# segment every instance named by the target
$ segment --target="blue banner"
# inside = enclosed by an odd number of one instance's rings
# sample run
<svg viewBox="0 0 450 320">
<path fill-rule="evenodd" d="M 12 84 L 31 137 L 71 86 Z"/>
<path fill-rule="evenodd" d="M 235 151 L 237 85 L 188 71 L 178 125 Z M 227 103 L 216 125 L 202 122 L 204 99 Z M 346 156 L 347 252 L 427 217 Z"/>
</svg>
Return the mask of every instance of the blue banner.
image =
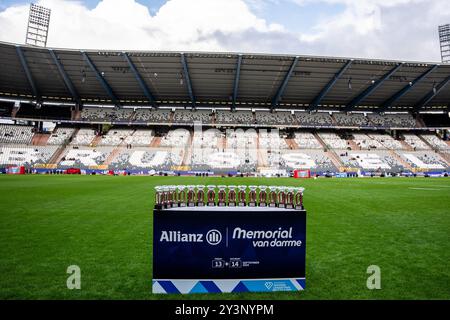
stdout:
<svg viewBox="0 0 450 320">
<path fill-rule="evenodd" d="M 192 208 L 177 208 L 154 211 L 153 293 L 233 292 L 292 291 L 303 290 L 305 285 L 306 215 L 306 211 L 273 208 L 229 207 L 196 207 Z"/>
</svg>

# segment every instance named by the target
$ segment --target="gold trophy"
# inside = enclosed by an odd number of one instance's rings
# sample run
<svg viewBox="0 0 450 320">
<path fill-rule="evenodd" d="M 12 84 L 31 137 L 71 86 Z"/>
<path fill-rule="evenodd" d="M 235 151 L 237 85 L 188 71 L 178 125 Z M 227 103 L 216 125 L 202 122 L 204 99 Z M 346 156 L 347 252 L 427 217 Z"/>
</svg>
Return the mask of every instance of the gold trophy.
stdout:
<svg viewBox="0 0 450 320">
<path fill-rule="evenodd" d="M 221 207 L 226 206 L 226 186 L 222 185 L 220 185 L 219 187 L 218 185 L 219 190 L 218 195 L 218 207 L 219 205 Z"/>
<path fill-rule="evenodd" d="M 267 186 L 259 186 L 259 206 L 262 207 L 266 207 L 267 205 Z"/>
<path fill-rule="evenodd" d="M 163 208 L 164 203 L 164 199 L 163 190 L 161 186 L 156 186 L 155 189 L 155 208 L 160 210 L 161 209 Z"/>
<path fill-rule="evenodd" d="M 270 189 L 269 196 L 269 207 L 276 207 L 277 205 L 277 194 L 276 189 L 277 191 L 277 186 L 269 186 L 269 191 Z"/>
<path fill-rule="evenodd" d="M 281 208 L 285 208 L 286 206 L 286 187 L 280 186 L 277 188 L 278 192 L 278 207 Z"/>
<path fill-rule="evenodd" d="M 246 191 L 247 187 L 248 186 L 242 185 L 237 187 L 239 188 L 238 195 L 238 206 L 246 206 Z"/>
<path fill-rule="evenodd" d="M 207 188 L 208 188 L 207 195 L 208 206 L 215 206 L 215 190 L 216 186 L 214 185 L 208 185 Z"/>
<path fill-rule="evenodd" d="M 170 207 L 169 196 L 169 187 L 167 186 L 162 186 L 163 198 L 163 207 L 167 209 L 168 208 Z"/>
<path fill-rule="evenodd" d="M 191 185 L 189 185 L 188 188 L 187 198 L 188 202 L 188 206 L 190 207 L 194 207 L 195 205 L 195 186 Z"/>
<path fill-rule="evenodd" d="M 293 187 L 289 187 L 287 188 L 286 199 L 286 208 L 289 209 L 293 209 L 294 207 L 294 192 L 295 188 Z"/>
<path fill-rule="evenodd" d="M 203 185 L 197 185 L 197 206 L 202 207 L 206 204 L 204 202 L 205 190 L 204 192 L 205 186 Z"/>
<path fill-rule="evenodd" d="M 301 187 L 297 187 L 296 189 L 295 187 L 295 194 L 294 199 L 295 209 L 300 210 L 304 210 L 303 201 L 303 193 L 305 189 Z"/>
<path fill-rule="evenodd" d="M 178 206 L 176 194 L 176 186 L 171 185 L 169 186 L 168 187 L 168 203 L 169 207 L 173 208 Z"/>
<path fill-rule="evenodd" d="M 237 206 L 236 205 L 236 186 L 230 185 L 232 186 L 228 186 L 229 190 L 228 195 L 228 206 L 233 207 Z"/>
<path fill-rule="evenodd" d="M 256 195 L 257 186 L 249 186 L 250 191 L 249 194 L 249 199 L 248 206 L 251 207 L 256 207 L 256 205 L 257 193 Z"/>
<path fill-rule="evenodd" d="M 186 207 L 187 198 L 186 197 L 186 186 L 182 185 L 178 185 L 180 186 L 177 186 L 178 191 L 178 195 L 177 197 L 179 205 L 179 207 Z"/>
</svg>

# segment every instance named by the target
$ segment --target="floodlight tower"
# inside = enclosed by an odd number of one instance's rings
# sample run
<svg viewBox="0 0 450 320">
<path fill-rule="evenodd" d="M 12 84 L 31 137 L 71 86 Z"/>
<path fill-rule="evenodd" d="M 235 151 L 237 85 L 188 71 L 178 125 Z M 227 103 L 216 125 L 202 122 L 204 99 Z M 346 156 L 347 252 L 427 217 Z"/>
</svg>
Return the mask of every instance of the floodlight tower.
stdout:
<svg viewBox="0 0 450 320">
<path fill-rule="evenodd" d="M 25 43 L 30 45 L 46 47 L 50 21 L 51 10 L 47 8 L 40 6 L 31 3 L 30 8 L 26 38 Z"/>
<path fill-rule="evenodd" d="M 440 42 L 441 54 L 442 63 L 450 63 L 450 24 L 446 24 L 446 25 L 439 26 L 439 38 Z"/>
</svg>

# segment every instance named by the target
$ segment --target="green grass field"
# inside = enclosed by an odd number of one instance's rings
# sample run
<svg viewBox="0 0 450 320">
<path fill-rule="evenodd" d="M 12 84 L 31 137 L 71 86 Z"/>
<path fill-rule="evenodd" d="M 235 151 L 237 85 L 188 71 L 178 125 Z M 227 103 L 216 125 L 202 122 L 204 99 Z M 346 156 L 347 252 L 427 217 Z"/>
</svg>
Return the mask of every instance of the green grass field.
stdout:
<svg viewBox="0 0 450 320">
<path fill-rule="evenodd" d="M 296 181 L 292 179 L 147 177 L 71 176 L 0 176 L 0 299 L 242 299 L 450 299 L 450 179 L 401 178 L 395 179 L 325 179 Z M 158 184 L 193 184 L 258 184 L 301 185 L 306 187 L 305 204 L 308 214 L 306 291 L 298 293 L 165 296 L 151 294 L 152 259 L 152 225 L 153 187 Z M 81 269 L 82 290 L 68 290 L 66 286 L 66 270 L 69 265 L 78 265 Z M 368 265 L 377 265 L 381 268 L 382 290 L 368 290 L 366 285 Z"/>
</svg>

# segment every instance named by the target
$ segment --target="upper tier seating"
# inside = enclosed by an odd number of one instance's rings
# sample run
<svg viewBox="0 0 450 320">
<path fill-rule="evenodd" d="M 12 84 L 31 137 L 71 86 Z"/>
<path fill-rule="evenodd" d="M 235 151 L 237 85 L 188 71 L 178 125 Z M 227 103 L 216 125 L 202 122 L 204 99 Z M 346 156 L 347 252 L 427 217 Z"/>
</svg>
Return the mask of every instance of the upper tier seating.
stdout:
<svg viewBox="0 0 450 320">
<path fill-rule="evenodd" d="M 71 144 L 74 145 L 90 145 L 95 137 L 96 137 L 96 134 L 94 130 L 92 129 L 86 129 L 82 128 L 84 129 L 80 129 L 72 140 Z"/>
<path fill-rule="evenodd" d="M 173 123 L 183 123 L 192 124 L 195 122 L 200 122 L 206 124 L 212 123 L 211 122 L 211 115 L 212 111 L 204 110 L 190 111 L 192 110 L 184 110 L 176 109 L 173 118 Z"/>
<path fill-rule="evenodd" d="M 254 124 L 254 117 L 252 112 L 250 111 L 237 111 L 233 112 L 220 110 L 216 110 L 216 123 L 219 124 L 236 124 L 247 125 Z"/>
<path fill-rule="evenodd" d="M 369 120 L 376 126 L 383 127 L 391 127 L 408 128 L 412 128 L 416 127 L 416 122 L 414 118 L 413 118 L 411 114 L 389 114 L 381 115 L 374 113 L 368 115 Z"/>
<path fill-rule="evenodd" d="M 154 110 L 146 109 L 136 109 L 135 121 L 139 122 L 158 123 L 156 124 L 165 123 L 169 123 L 170 120 L 171 110 L 163 109 Z"/>
<path fill-rule="evenodd" d="M 47 142 L 48 145 L 62 145 L 68 142 L 70 138 L 76 130 L 73 128 L 68 128 L 58 127 L 51 135 Z"/>
<path fill-rule="evenodd" d="M 319 127 L 322 126 L 332 126 L 332 120 L 331 116 L 327 113 L 318 112 L 314 113 L 302 112 L 294 112 L 294 119 L 300 124 L 298 125 Z"/>
<path fill-rule="evenodd" d="M 337 134 L 333 133 L 319 133 L 319 135 L 323 141 L 324 141 L 327 146 L 333 149 L 346 149 L 350 146 L 349 145 L 347 141 L 339 137 Z"/>
<path fill-rule="evenodd" d="M 29 166 L 39 164 L 45 164 L 49 161 L 56 150 L 58 146 L 30 146 L 10 145 L 0 146 L 0 165 L 19 165 Z"/>
<path fill-rule="evenodd" d="M 301 133 L 297 132 L 294 139 L 298 146 L 302 149 L 320 149 L 323 147 L 320 143 L 312 133 Z"/>
<path fill-rule="evenodd" d="M 348 114 L 342 113 L 333 113 L 333 116 L 338 126 L 357 127 L 363 127 L 368 125 L 368 120 L 363 114 L 355 113 Z"/>
<path fill-rule="evenodd" d="M 294 121 L 294 120 L 290 112 L 285 112 L 281 111 L 275 112 L 263 111 L 259 111 L 257 112 L 256 113 L 256 120 L 257 124 L 264 125 L 292 125 Z"/>
<path fill-rule="evenodd" d="M 413 134 L 404 134 L 405 142 L 411 146 L 414 150 L 430 150 L 431 148 L 417 136 Z"/>
<path fill-rule="evenodd" d="M 133 134 L 134 130 L 120 129 L 110 129 L 107 134 L 103 136 L 99 144 L 100 145 L 111 146 L 115 146 L 120 144 L 126 140 L 127 138 Z"/>
<path fill-rule="evenodd" d="M 133 109 L 127 108 L 120 109 L 108 108 L 94 108 L 84 107 L 81 113 L 81 119 L 89 121 L 97 121 L 101 122 L 104 121 L 109 122 L 120 121 L 127 122 L 130 120 L 133 113 Z"/>
<path fill-rule="evenodd" d="M 19 144 L 31 144 L 33 136 L 33 126 L 22 126 L 14 125 L 0 124 L 0 143 Z"/>
</svg>

